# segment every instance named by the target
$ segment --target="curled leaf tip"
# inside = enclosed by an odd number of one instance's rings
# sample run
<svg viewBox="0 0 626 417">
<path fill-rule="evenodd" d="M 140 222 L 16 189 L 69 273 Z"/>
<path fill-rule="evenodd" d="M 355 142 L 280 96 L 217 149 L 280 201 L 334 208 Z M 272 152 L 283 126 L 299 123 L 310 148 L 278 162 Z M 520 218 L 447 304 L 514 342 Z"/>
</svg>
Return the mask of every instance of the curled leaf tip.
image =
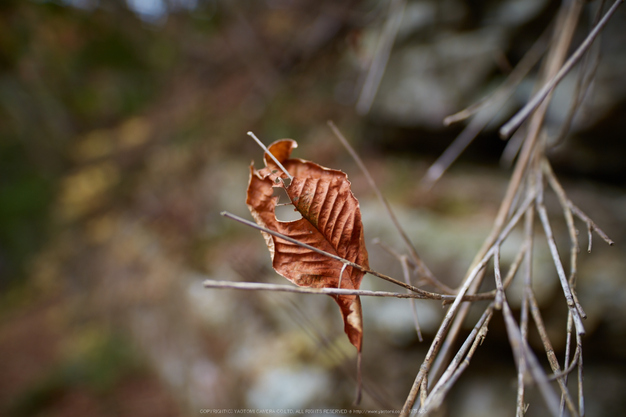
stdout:
<svg viewBox="0 0 626 417">
<path fill-rule="evenodd" d="M 281 139 L 274 142 L 268 147 L 268 151 L 276 158 L 276 160 L 282 164 L 287 160 L 288 160 L 293 150 L 293 149 L 297 148 L 297 141 L 290 139 Z M 265 167 L 275 164 L 271 157 L 266 153 L 264 156 Z"/>
</svg>

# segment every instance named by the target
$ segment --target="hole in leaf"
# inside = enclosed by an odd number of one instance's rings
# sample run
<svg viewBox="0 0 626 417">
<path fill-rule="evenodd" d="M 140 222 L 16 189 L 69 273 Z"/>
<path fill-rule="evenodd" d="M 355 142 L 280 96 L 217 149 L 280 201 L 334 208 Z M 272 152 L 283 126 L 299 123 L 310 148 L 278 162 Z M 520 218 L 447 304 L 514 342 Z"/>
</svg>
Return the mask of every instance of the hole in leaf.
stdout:
<svg viewBox="0 0 626 417">
<path fill-rule="evenodd" d="M 284 188 L 280 187 L 274 187 L 273 196 L 277 196 L 279 197 L 277 205 L 275 208 L 275 216 L 278 221 L 285 222 L 293 221 L 301 219 L 302 215 L 295 209 L 288 196 Z"/>
<path fill-rule="evenodd" d="M 294 209 L 293 205 L 284 205 L 282 206 L 277 206 L 275 209 L 275 216 L 278 221 L 282 222 L 286 222 L 298 220 L 302 218 L 302 215 L 298 211 Z"/>
</svg>

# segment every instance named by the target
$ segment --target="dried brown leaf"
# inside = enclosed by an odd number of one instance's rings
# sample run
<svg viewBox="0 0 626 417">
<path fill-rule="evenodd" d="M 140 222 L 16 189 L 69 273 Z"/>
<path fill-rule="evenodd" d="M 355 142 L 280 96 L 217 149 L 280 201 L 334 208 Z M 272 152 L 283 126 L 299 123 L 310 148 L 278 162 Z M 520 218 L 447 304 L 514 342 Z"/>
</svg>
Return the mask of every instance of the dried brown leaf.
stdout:
<svg viewBox="0 0 626 417">
<path fill-rule="evenodd" d="M 369 269 L 368 257 L 364 241 L 359 203 L 352 193 L 346 173 L 323 167 L 315 163 L 299 159 L 289 159 L 292 150 L 298 145 L 292 139 L 282 139 L 269 146 L 269 150 L 294 178 L 290 183 L 287 176 L 266 153 L 264 160 L 266 167 L 260 170 L 251 169 L 250 181 L 247 193 L 247 204 L 254 218 L 259 225 L 348 260 Z M 281 275 L 299 286 L 318 288 L 336 288 L 359 289 L 364 272 L 306 248 L 262 232 L 271 255 L 273 267 Z M 358 296 L 350 295 L 333 296 L 339 306 L 344 320 L 344 330 L 352 344 L 361 352 L 363 334 L 361 304 Z M 275 213 L 278 198 L 273 191 L 275 187 L 284 188 L 293 206 L 303 216 L 299 220 L 284 222 L 277 219 Z"/>
</svg>

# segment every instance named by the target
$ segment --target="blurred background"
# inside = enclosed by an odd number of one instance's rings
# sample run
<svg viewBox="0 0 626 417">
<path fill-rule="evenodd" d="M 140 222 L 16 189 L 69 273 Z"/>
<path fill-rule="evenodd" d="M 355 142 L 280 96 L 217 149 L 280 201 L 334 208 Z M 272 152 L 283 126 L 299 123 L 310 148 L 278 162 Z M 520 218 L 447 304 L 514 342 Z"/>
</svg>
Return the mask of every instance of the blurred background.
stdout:
<svg viewBox="0 0 626 417">
<path fill-rule="evenodd" d="M 530 97 L 537 69 L 533 69 L 491 123 L 435 186 L 427 190 L 420 182 L 428 168 L 462 130 L 464 123 L 444 128 L 443 119 L 486 96 L 502 82 L 552 20 L 561 2 L 548 0 L 342 1 L 322 0 L 4 0 L 0 2 L 0 416 L 197 416 L 203 408 L 350 408 L 354 398 L 355 353 L 344 334 L 338 309 L 330 297 L 204 289 L 203 279 L 288 283 L 272 271 L 268 253 L 260 233 L 218 215 L 223 209 L 249 219 L 245 196 L 251 160 L 260 167 L 262 152 L 245 134 L 252 130 L 266 143 L 289 136 L 300 144 L 293 155 L 347 172 L 360 199 L 372 268 L 401 279 L 398 261 L 370 241 L 376 237 L 401 251 L 402 244 L 364 178 L 325 123 L 332 119 L 358 150 L 428 266 L 446 283 L 455 288 L 490 229 L 511 170 L 496 129 Z M 585 353 L 586 404 L 589 415 L 620 415 L 626 411 L 626 293 L 624 289 L 626 214 L 624 133 L 626 129 L 626 9 L 622 6 L 603 32 L 596 78 L 566 138 L 550 151 L 550 158 L 569 195 L 617 244 L 610 248 L 597 238 L 589 255 L 582 222 L 578 293 L 588 314 Z M 364 409 L 398 409 L 402 405 L 443 313 L 440 303 L 421 302 L 417 307 L 426 342 L 418 342 L 407 300 L 364 299 Z M 503 324 L 498 316 L 468 371 L 459 381 L 441 415 L 511 415 L 515 399 L 515 371 Z M 547 327 L 558 355 L 563 357 L 566 312 L 554 270 L 545 249 L 538 242 L 535 279 Z M 566 119 L 577 81 L 575 71 L 557 90 L 547 118 L 548 133 L 556 135 Z M 573 46 L 585 39 L 601 1 L 585 3 Z M 566 230 L 555 198 L 547 200 L 562 254 L 568 250 Z M 385 55 L 385 41 L 391 52 L 379 82 L 368 77 L 369 68 Z M 396 290 L 367 276 L 362 288 Z M 520 242 L 513 236 L 502 263 L 510 262 Z M 528 415 L 543 415 L 541 399 L 532 402 Z"/>
</svg>

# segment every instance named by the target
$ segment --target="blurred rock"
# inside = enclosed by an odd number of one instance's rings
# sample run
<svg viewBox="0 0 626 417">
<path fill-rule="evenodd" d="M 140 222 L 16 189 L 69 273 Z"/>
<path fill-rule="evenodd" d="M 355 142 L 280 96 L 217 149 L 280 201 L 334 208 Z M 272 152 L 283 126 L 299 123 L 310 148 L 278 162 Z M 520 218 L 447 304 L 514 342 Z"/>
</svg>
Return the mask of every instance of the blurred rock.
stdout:
<svg viewBox="0 0 626 417">
<path fill-rule="evenodd" d="M 303 404 L 320 405 L 329 403 L 327 386 L 331 385 L 329 375 L 314 366 L 301 366 L 296 368 L 284 366 L 265 370 L 257 379 L 247 395 L 247 403 L 250 408 L 263 409 L 302 409 Z"/>
<path fill-rule="evenodd" d="M 369 115 L 370 124 L 384 129 L 384 143 L 368 130 L 369 141 L 376 146 L 391 149 L 429 151 L 439 154 L 460 131 L 443 127 L 443 119 L 490 95 L 546 28 L 556 9 L 544 0 L 528 1 L 511 0 L 504 2 L 418 2 L 408 1 L 397 37 Z M 587 68 L 597 68 L 594 81 L 584 93 L 585 100 L 573 119 L 565 140 L 561 139 L 552 153 L 555 165 L 573 175 L 581 175 L 616 184 L 625 176 L 624 166 L 616 156 L 623 147 L 619 139 L 625 127 L 622 115 L 626 98 L 626 83 L 621 75 L 626 57 L 622 27 L 626 17 L 626 12 L 620 7 L 588 53 Z M 468 154 L 478 162 L 496 160 L 483 158 L 488 152 L 500 155 L 502 142 L 492 139 L 497 128 L 523 106 L 537 88 L 537 71 L 536 67 L 518 87 L 512 99 L 500 107 L 496 119 L 476 141 L 486 145 L 472 145 L 480 151 Z M 546 130 L 551 140 L 556 141 L 570 116 L 571 104 L 583 92 L 579 88 L 581 65 L 580 62 L 556 87 L 546 119 Z M 585 4 L 570 51 L 570 55 L 591 30 L 598 3 Z M 377 59 L 374 46 L 382 33 L 374 24 L 364 37 L 369 62 Z"/>
<path fill-rule="evenodd" d="M 503 48 L 504 40 L 500 29 L 485 29 L 466 33 L 440 33 L 431 42 L 419 45 L 407 45 L 399 48 L 392 54 L 372 109 L 371 117 L 384 119 L 388 123 L 398 124 L 404 126 L 421 126 L 431 129 L 440 129 L 444 117 L 457 111 L 463 103 L 476 96 L 482 83 L 486 82 L 488 74 L 495 68 L 494 55 Z"/>
</svg>

